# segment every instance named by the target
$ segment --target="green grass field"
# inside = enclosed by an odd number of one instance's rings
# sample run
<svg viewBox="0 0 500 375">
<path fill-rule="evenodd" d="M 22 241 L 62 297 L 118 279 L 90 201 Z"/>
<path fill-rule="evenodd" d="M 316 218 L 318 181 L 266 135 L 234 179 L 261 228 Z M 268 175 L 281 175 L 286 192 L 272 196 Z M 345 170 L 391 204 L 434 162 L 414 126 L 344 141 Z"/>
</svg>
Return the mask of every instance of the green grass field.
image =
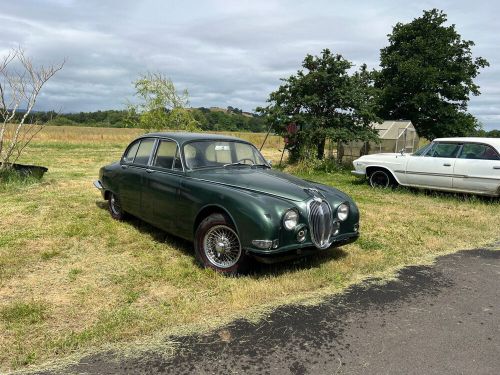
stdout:
<svg viewBox="0 0 500 375">
<path fill-rule="evenodd" d="M 456 250 L 487 245 L 499 240 L 500 202 L 496 200 L 441 194 L 429 194 L 407 190 L 374 190 L 345 172 L 329 173 L 315 172 L 301 176 L 337 187 L 351 195 L 360 206 L 362 237 L 355 243 L 340 249 L 333 249 L 304 260 L 270 266 L 258 265 L 254 274 L 236 278 L 228 278 L 196 266 L 190 243 L 179 240 L 134 219 L 119 223 L 111 219 L 97 190 L 92 185 L 100 166 L 118 159 L 124 148 L 140 131 L 136 130 L 65 127 L 47 127 L 37 138 L 22 157 L 22 162 L 47 166 L 49 170 L 41 182 L 24 184 L 14 183 L 0 185 L 0 372 L 39 364 L 110 344 L 125 342 L 152 346 L 159 337 L 210 329 L 241 316 L 256 318 L 267 309 L 286 303 L 310 303 L 370 276 L 390 276 L 396 269 L 405 265 L 430 262 L 437 255 Z M 281 140 L 273 136 L 264 151 L 266 157 L 278 161 Z M 239 134 L 260 146 L 264 134 Z"/>
</svg>

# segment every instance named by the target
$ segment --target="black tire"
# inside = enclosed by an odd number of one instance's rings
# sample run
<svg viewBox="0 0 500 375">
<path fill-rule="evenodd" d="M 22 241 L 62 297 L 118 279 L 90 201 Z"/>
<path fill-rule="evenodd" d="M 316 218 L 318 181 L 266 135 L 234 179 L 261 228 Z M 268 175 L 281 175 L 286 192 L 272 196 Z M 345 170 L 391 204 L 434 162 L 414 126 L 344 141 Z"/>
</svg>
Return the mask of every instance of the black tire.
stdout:
<svg viewBox="0 0 500 375">
<path fill-rule="evenodd" d="M 108 202 L 108 207 L 110 214 L 113 219 L 121 221 L 125 219 L 126 215 L 122 208 L 120 199 L 119 198 L 116 194 L 110 192 Z"/>
<path fill-rule="evenodd" d="M 393 188 L 397 186 L 397 182 L 394 178 L 391 173 L 386 170 L 382 169 L 376 169 L 371 171 L 369 177 L 369 183 L 372 188 Z"/>
<path fill-rule="evenodd" d="M 249 258 L 241 247 L 239 237 L 232 223 L 225 215 L 218 213 L 214 213 L 205 218 L 199 225 L 195 233 L 195 239 L 194 243 L 196 258 L 199 263 L 202 267 L 213 269 L 223 274 L 230 275 L 235 275 L 246 271 L 249 263 Z"/>
</svg>

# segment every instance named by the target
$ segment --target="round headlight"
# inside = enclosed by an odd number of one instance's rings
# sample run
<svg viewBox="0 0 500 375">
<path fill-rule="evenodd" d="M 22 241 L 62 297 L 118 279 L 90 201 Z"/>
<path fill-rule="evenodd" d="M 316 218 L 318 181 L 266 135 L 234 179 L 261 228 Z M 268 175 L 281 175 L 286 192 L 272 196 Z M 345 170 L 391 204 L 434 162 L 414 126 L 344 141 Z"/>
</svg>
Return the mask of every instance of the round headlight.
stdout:
<svg viewBox="0 0 500 375">
<path fill-rule="evenodd" d="M 283 224 L 287 230 L 291 230 L 295 228 L 298 223 L 298 212 L 293 209 L 289 209 L 285 214 L 283 218 Z"/>
<path fill-rule="evenodd" d="M 348 218 L 349 214 L 349 206 L 347 203 L 343 203 L 339 205 L 337 209 L 337 217 L 340 221 L 344 221 Z"/>
</svg>

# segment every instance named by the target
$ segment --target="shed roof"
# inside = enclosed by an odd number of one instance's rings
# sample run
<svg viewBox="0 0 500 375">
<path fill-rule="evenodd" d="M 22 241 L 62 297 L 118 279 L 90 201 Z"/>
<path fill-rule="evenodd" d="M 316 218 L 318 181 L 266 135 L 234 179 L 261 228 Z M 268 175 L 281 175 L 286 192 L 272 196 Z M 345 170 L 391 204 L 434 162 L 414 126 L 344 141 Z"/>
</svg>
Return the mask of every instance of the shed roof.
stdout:
<svg viewBox="0 0 500 375">
<path fill-rule="evenodd" d="M 385 121 L 382 123 L 372 123 L 373 128 L 377 130 L 381 139 L 398 139 L 401 135 L 402 131 L 406 129 L 414 129 L 412 122 L 408 120 L 402 120 L 398 121 Z"/>
</svg>

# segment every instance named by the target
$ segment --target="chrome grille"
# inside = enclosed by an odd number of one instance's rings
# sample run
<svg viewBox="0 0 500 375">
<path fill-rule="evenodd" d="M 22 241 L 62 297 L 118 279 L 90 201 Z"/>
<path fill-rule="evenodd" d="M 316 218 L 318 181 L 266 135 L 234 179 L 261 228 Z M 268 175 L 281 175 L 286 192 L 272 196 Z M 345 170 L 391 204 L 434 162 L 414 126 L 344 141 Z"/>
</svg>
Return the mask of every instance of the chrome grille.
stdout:
<svg viewBox="0 0 500 375">
<path fill-rule="evenodd" d="M 311 235 L 311 239 L 317 248 L 324 249 L 331 245 L 331 238 L 333 221 L 332 210 L 328 202 L 319 198 L 316 198 L 309 202 L 309 223 Z"/>
</svg>

